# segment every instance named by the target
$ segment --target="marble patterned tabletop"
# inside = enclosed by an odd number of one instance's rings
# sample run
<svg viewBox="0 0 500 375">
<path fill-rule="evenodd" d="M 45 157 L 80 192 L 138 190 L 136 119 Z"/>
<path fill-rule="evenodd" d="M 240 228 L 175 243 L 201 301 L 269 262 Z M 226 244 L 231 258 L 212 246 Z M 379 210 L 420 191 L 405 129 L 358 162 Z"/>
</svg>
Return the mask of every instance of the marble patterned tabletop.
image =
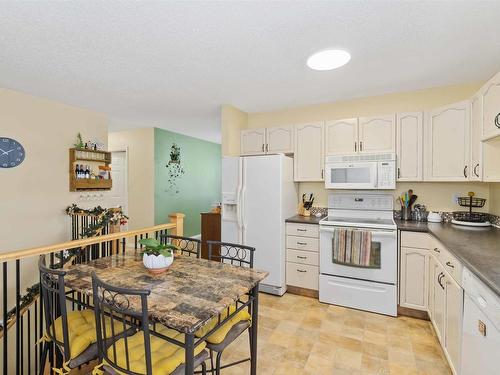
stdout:
<svg viewBox="0 0 500 375">
<path fill-rule="evenodd" d="M 254 287 L 267 276 L 267 272 L 260 271 L 182 255 L 176 255 L 175 260 L 166 273 L 159 275 L 151 275 L 143 265 L 141 256 L 132 252 L 128 252 L 91 261 L 87 263 L 70 266 L 65 277 L 66 286 L 71 289 L 92 296 L 91 272 L 95 271 L 98 277 L 104 281 L 115 286 L 138 289 L 147 289 L 152 292 L 148 297 L 148 309 L 152 321 L 156 321 L 181 332 L 192 333 L 205 324 L 213 317 L 224 311 L 227 307 Z M 131 308 L 140 306 L 139 301 L 131 299 Z"/>
</svg>

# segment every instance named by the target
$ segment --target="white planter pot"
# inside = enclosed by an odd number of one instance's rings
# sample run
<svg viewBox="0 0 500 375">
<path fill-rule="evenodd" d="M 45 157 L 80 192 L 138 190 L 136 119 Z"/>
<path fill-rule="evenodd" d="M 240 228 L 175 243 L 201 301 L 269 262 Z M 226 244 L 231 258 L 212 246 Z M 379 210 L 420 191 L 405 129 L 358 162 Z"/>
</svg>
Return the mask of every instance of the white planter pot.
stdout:
<svg viewBox="0 0 500 375">
<path fill-rule="evenodd" d="M 144 254 L 143 257 L 143 263 L 146 268 L 153 272 L 157 271 L 162 272 L 166 270 L 173 262 L 174 257 L 173 256 L 173 255 L 169 257 L 166 257 L 162 255 L 150 255 Z"/>
</svg>

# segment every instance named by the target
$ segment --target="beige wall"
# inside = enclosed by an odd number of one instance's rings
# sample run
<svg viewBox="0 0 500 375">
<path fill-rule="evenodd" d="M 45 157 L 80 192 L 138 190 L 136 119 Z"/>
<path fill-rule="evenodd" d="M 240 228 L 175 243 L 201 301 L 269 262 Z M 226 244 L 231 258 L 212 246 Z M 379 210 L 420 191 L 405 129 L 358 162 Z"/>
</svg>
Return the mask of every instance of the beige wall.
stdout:
<svg viewBox="0 0 500 375">
<path fill-rule="evenodd" d="M 248 114 L 248 128 L 256 128 L 292 124 L 299 124 L 304 122 L 330 120 L 366 116 L 379 115 L 396 112 L 415 111 L 428 109 L 462 100 L 467 99 L 480 88 L 481 83 L 459 85 L 434 88 L 410 92 L 405 92 L 365 98 L 286 109 L 270 112 L 252 113 Z"/>
<path fill-rule="evenodd" d="M 128 203 L 129 229 L 137 229 L 154 225 L 154 128 L 144 128 L 133 130 L 109 133 L 108 138 L 109 149 L 113 151 L 127 150 L 128 162 Z"/>
<path fill-rule="evenodd" d="M 230 105 L 223 105 L 221 108 L 221 132 L 222 154 L 224 156 L 238 156 L 240 153 L 240 130 L 247 128 L 248 118 L 248 114 Z"/>
<path fill-rule="evenodd" d="M 70 222 L 63 210 L 72 203 L 78 203 L 79 193 L 69 193 L 69 168 L 68 149 L 73 147 L 77 133 L 81 132 L 84 139 L 98 139 L 107 144 L 107 116 L 48 100 L 5 89 L 0 89 L 0 136 L 14 138 L 24 146 L 26 153 L 25 161 L 18 167 L 0 170 L 0 252 L 55 243 L 70 239 Z M 91 202 L 97 205 L 101 202 Z"/>
<path fill-rule="evenodd" d="M 490 186 L 490 213 L 500 216 L 500 183 L 491 183 Z"/>
<path fill-rule="evenodd" d="M 332 120 L 346 118 L 377 115 L 399 112 L 425 110 L 467 99 L 480 88 L 481 83 L 467 84 L 434 88 L 410 92 L 397 93 L 338 102 L 321 104 L 292 108 L 269 112 L 253 113 L 248 114 L 248 128 L 257 128 L 297 124 L 312 121 Z M 412 188 L 419 197 L 418 202 L 426 204 L 429 209 L 444 211 L 458 210 L 459 206 L 453 202 L 453 196 L 465 194 L 469 191 L 475 191 L 476 195 L 489 199 L 490 189 L 487 183 L 421 183 L 399 183 L 395 192 L 395 197 L 400 192 Z M 328 193 L 322 182 L 299 183 L 300 194 L 313 192 L 316 196 L 315 205 L 320 206 L 326 206 Z M 231 148 L 234 152 L 236 148 L 236 141 L 239 148 L 239 138 L 223 138 L 223 149 Z M 500 193 L 497 201 L 500 206 Z M 224 142 L 231 142 L 230 146 Z"/>
</svg>

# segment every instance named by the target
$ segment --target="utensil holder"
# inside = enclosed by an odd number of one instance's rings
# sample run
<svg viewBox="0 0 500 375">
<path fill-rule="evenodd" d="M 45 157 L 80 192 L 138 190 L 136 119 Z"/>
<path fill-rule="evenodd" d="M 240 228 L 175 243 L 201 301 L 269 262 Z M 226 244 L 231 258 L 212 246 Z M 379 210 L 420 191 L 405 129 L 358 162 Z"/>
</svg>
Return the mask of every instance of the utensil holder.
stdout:
<svg viewBox="0 0 500 375">
<path fill-rule="evenodd" d="M 405 207 L 407 206 L 402 206 L 401 209 L 401 219 L 405 221 L 411 221 L 412 219 L 411 215 L 412 209 L 411 211 L 411 206 Z"/>
</svg>

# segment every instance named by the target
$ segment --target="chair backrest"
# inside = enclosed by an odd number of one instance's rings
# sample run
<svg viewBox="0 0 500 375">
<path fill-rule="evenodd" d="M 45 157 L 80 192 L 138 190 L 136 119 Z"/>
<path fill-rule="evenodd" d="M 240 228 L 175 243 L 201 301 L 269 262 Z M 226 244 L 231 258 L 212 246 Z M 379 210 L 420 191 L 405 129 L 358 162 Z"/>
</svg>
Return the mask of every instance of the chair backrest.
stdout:
<svg viewBox="0 0 500 375">
<path fill-rule="evenodd" d="M 182 254 L 191 256 L 195 256 L 200 259 L 201 253 L 201 240 L 192 238 L 172 235 L 161 235 L 161 243 L 167 243 L 172 244 L 178 247 Z"/>
<path fill-rule="evenodd" d="M 41 295 L 45 318 L 46 334 L 59 348 L 63 349 L 63 353 L 65 362 L 71 358 L 69 338 L 68 320 L 67 313 L 65 287 L 64 276 L 66 275 L 66 271 L 49 268 L 46 264 L 44 255 L 40 255 L 38 265 L 40 276 L 40 281 Z M 62 336 L 56 334 L 56 326 L 54 323 L 58 317 L 61 317 Z"/>
<path fill-rule="evenodd" d="M 93 297 L 96 322 L 96 334 L 99 357 L 102 363 L 104 359 L 106 363 L 121 373 L 132 375 L 152 375 L 152 370 L 151 349 L 147 300 L 150 290 L 145 290 L 131 289 L 113 286 L 99 279 L 93 271 L 92 276 Z M 139 373 L 131 370 L 129 350 L 129 336 L 125 333 L 133 327 L 140 328 L 144 336 L 144 353 L 145 357 L 146 373 Z M 136 299 L 140 304 L 141 310 L 130 310 L 131 301 Z M 118 356 L 118 348 L 125 352 Z M 135 347 L 134 350 L 140 350 Z M 119 326 L 120 330 L 116 331 Z"/>
<path fill-rule="evenodd" d="M 206 241 L 208 248 L 208 259 L 230 264 L 233 265 L 253 268 L 255 247 L 225 242 L 213 241 Z M 213 251 L 216 249 L 220 251 Z"/>
</svg>

